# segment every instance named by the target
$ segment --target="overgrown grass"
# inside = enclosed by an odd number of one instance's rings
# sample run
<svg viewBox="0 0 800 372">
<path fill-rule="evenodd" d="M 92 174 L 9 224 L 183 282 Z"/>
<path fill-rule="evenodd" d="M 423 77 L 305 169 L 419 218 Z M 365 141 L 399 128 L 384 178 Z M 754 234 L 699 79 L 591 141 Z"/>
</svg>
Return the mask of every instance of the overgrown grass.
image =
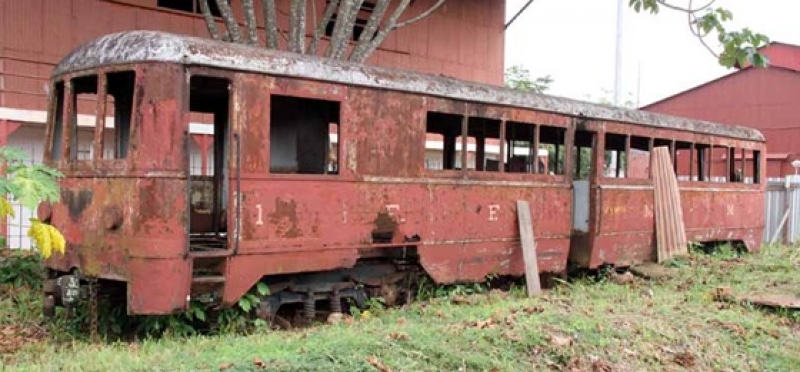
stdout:
<svg viewBox="0 0 800 372">
<path fill-rule="evenodd" d="M 381 310 L 379 306 L 355 320 L 298 331 L 262 332 L 247 336 L 223 335 L 211 337 L 167 338 L 139 342 L 96 345 L 81 342 L 33 344 L 11 356 L 9 370 L 151 371 L 212 370 L 331 370 L 364 371 L 380 369 L 397 371 L 454 370 L 644 370 L 679 370 L 685 367 L 698 370 L 796 370 L 800 364 L 800 317 L 794 312 L 765 310 L 737 304 L 716 302 L 711 295 L 718 286 L 730 287 L 733 294 L 778 292 L 800 295 L 800 252 L 797 248 L 767 247 L 758 255 L 741 255 L 730 248 L 710 255 L 700 254 L 670 262 L 673 277 L 656 282 L 639 279 L 623 286 L 608 280 L 583 279 L 558 286 L 537 298 L 527 299 L 519 288 L 506 293 L 496 291 L 467 295 L 481 290 L 455 286 L 456 291 L 431 292 L 438 298 L 399 309 Z"/>
</svg>

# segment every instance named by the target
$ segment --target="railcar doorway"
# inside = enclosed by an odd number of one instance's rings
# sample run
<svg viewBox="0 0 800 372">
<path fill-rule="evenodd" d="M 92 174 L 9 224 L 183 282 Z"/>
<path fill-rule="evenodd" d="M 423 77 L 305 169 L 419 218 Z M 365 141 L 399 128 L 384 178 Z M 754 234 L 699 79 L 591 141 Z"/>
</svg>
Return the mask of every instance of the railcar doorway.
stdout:
<svg viewBox="0 0 800 372">
<path fill-rule="evenodd" d="M 188 169 L 189 179 L 189 231 L 190 251 L 224 250 L 228 248 L 228 240 L 230 188 L 230 155 L 231 151 L 230 128 L 230 79 L 197 75 L 189 78 L 189 121 L 187 128 L 202 128 L 210 138 L 210 149 L 207 160 L 202 162 L 202 169 Z M 187 145 L 187 155 L 192 156 Z"/>
<path fill-rule="evenodd" d="M 596 133 L 583 130 L 575 130 L 572 152 L 571 150 L 573 167 L 572 172 L 573 198 L 573 234 L 577 235 L 588 234 L 590 226 L 591 206 L 591 191 L 594 187 L 594 170 L 596 162 L 595 156 L 596 140 Z"/>
</svg>

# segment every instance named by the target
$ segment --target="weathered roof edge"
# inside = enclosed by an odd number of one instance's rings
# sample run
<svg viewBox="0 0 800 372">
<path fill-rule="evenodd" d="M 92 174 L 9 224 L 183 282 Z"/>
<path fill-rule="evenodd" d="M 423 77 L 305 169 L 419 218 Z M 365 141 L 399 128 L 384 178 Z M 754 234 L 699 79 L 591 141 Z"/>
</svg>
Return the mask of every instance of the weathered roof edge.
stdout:
<svg viewBox="0 0 800 372">
<path fill-rule="evenodd" d="M 103 36 L 81 45 L 64 58 L 54 69 L 53 76 L 69 72 L 116 64 L 147 62 L 167 62 L 220 68 L 276 75 L 300 77 L 345 84 L 431 95 L 454 99 L 525 108 L 561 114 L 689 131 L 764 142 L 764 136 L 755 129 L 636 110 L 613 107 L 542 94 L 520 92 L 506 88 L 436 76 L 326 59 L 318 57 L 222 42 L 201 38 L 154 31 L 128 31 Z"/>
</svg>

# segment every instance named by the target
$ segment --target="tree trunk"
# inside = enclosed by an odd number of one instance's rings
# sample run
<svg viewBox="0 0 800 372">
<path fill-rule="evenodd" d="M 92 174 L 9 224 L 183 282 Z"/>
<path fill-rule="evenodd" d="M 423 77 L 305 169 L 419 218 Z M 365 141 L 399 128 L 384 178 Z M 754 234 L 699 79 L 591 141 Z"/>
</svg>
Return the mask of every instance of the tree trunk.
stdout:
<svg viewBox="0 0 800 372">
<path fill-rule="evenodd" d="M 441 6 L 446 0 L 439 0 L 430 8 L 417 16 L 401 23 L 397 23 L 400 17 L 409 5 L 410 0 L 402 0 L 390 17 L 385 27 L 379 31 L 375 37 L 357 54 L 354 52 L 351 56 L 350 60 L 354 62 L 363 63 L 377 48 L 385 39 L 390 32 L 398 28 L 406 26 L 425 18 L 431 14 Z"/>
<path fill-rule="evenodd" d="M 314 55 L 317 53 L 317 49 L 319 41 L 327 26 L 331 19 L 333 14 L 336 10 L 339 4 L 339 0 L 331 0 L 327 5 L 324 11 L 322 19 L 317 25 L 314 31 L 314 34 L 311 41 L 308 49 L 306 53 Z"/>
<path fill-rule="evenodd" d="M 241 35 L 240 30 L 238 24 L 235 19 L 229 4 L 228 0 L 216 0 L 218 7 L 223 18 L 225 22 L 228 34 L 230 37 L 230 41 L 234 43 L 241 43 Z"/>
<path fill-rule="evenodd" d="M 349 43 L 355 21 L 363 1 L 364 0 L 343 0 L 340 5 L 337 14 L 336 22 L 329 47 L 326 53 L 326 57 L 333 59 L 340 59 L 345 52 Z"/>
<path fill-rule="evenodd" d="M 383 17 L 389 6 L 390 0 L 379 0 L 376 4 L 370 17 L 358 40 L 357 44 L 354 48 L 350 58 L 351 60 L 355 57 L 366 59 L 360 56 L 365 52 L 376 33 L 379 25 Z"/>
<path fill-rule="evenodd" d="M 245 21 L 248 33 L 248 37 L 247 42 L 251 45 L 257 45 L 258 43 L 257 26 L 254 5 L 254 0 L 243 0 L 242 3 L 245 17 Z"/>
<path fill-rule="evenodd" d="M 209 0 L 199 0 L 199 5 L 210 35 L 213 40 L 221 40 L 221 36 L 218 29 L 214 18 L 210 10 L 208 3 Z"/>
<path fill-rule="evenodd" d="M 305 48 L 306 13 L 306 0 L 292 0 L 290 14 L 289 33 L 290 31 L 289 42 L 289 51 L 297 53 L 303 53 Z"/>
<path fill-rule="evenodd" d="M 269 49 L 278 49 L 278 36 L 276 12 L 275 0 L 262 0 L 262 9 L 264 18 L 266 35 L 266 47 Z"/>
</svg>

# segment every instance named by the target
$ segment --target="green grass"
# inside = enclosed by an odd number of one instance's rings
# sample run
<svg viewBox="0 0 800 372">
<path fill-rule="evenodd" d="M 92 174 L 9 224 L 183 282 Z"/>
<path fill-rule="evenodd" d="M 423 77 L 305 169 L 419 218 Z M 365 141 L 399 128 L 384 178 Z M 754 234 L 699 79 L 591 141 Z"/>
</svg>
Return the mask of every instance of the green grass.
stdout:
<svg viewBox="0 0 800 372">
<path fill-rule="evenodd" d="M 6 370 L 57 371 L 170 371 L 219 370 L 221 366 L 233 371 L 269 370 L 374 371 L 377 364 L 395 371 L 458 370 L 492 370 L 505 371 L 557 369 L 603 370 L 603 365 L 618 370 L 681 370 L 688 366 L 693 370 L 796 370 L 800 364 L 800 315 L 786 311 L 771 311 L 738 304 L 715 302 L 711 294 L 717 286 L 729 286 L 733 294 L 760 292 L 800 294 L 800 252 L 797 248 L 767 247 L 760 254 L 739 256 L 730 249 L 715 255 L 699 255 L 669 263 L 674 277 L 654 283 L 638 279 L 628 285 L 586 279 L 559 286 L 534 299 L 525 299 L 520 289 L 507 293 L 495 292 L 471 296 L 472 304 L 456 304 L 447 298 L 374 313 L 372 317 L 291 332 L 263 332 L 248 336 L 227 335 L 96 345 L 81 342 L 32 344 L 11 356 Z M 263 362 L 263 367 L 256 366 L 256 360 Z"/>
</svg>

